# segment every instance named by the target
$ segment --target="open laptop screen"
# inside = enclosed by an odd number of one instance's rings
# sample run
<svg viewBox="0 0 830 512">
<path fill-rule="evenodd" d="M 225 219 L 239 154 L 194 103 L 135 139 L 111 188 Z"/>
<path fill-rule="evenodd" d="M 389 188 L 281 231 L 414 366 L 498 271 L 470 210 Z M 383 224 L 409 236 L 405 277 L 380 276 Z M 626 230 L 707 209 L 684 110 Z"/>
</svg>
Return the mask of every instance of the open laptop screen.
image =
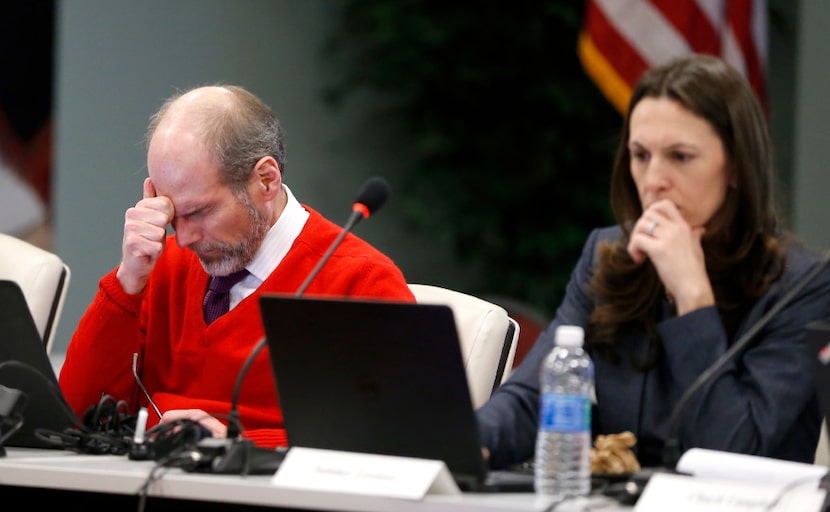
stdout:
<svg viewBox="0 0 830 512">
<path fill-rule="evenodd" d="M 55 448 L 54 444 L 45 441 L 36 435 L 37 428 L 58 432 L 79 426 L 80 421 L 65 401 L 61 392 L 51 362 L 20 287 L 14 281 L 0 280 L 0 385 L 22 391 L 28 398 L 23 413 L 23 426 L 4 442 L 5 446 L 47 448 Z"/>
<path fill-rule="evenodd" d="M 443 460 L 462 488 L 474 488 L 485 480 L 486 472 L 453 313 L 449 306 L 443 305 L 272 295 L 263 295 L 260 300 L 261 313 L 289 443 L 296 446 Z"/>
</svg>

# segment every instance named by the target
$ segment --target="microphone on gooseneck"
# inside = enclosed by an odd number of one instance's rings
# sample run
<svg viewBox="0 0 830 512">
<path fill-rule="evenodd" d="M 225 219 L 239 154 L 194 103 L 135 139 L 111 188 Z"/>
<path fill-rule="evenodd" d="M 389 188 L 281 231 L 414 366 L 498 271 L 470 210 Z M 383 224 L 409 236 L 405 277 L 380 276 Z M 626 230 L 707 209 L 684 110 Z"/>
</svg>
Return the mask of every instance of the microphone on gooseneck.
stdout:
<svg viewBox="0 0 830 512">
<path fill-rule="evenodd" d="M 718 359 L 697 378 L 686 390 L 676 404 L 668 421 L 668 430 L 663 452 L 663 463 L 669 469 L 674 470 L 682 453 L 678 437 L 679 423 L 680 416 L 691 399 L 697 392 L 716 378 L 721 369 L 739 353 L 745 349 L 757 334 L 776 314 L 793 300 L 830 262 L 830 251 L 827 251 L 817 265 L 799 281 L 753 325 Z"/>
<path fill-rule="evenodd" d="M 300 297 L 328 260 L 334 251 L 346 236 L 360 220 L 367 218 L 383 206 L 390 195 L 390 186 L 385 179 L 378 177 L 373 177 L 366 181 L 352 206 L 352 213 L 340 233 L 296 292 L 294 297 Z M 242 381 L 249 367 L 257 355 L 267 343 L 267 339 L 263 338 L 259 341 L 243 364 L 234 387 L 228 421 L 227 438 L 234 438 L 240 435 L 241 427 L 239 423 L 238 400 Z"/>
<path fill-rule="evenodd" d="M 379 177 L 374 177 L 367 180 L 352 207 L 353 212 L 344 226 L 339 235 L 330 246 L 295 294 L 296 297 L 300 297 L 319 272 L 334 251 L 346 236 L 360 220 L 368 217 L 384 205 L 390 193 L 390 187 L 387 181 Z"/>
</svg>

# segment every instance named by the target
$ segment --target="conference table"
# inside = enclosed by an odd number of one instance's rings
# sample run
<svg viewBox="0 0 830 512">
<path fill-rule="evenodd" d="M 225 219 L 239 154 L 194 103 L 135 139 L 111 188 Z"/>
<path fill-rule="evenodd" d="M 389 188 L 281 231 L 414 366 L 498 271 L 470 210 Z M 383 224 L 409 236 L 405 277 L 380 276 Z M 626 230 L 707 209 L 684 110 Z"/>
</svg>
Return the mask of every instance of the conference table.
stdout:
<svg viewBox="0 0 830 512">
<path fill-rule="evenodd" d="M 96 511 L 111 506 L 114 510 L 179 511 L 191 509 L 203 512 L 214 510 L 251 510 L 378 512 L 398 511 L 407 512 L 546 512 L 554 510 L 552 499 L 539 497 L 532 493 L 488 493 L 428 494 L 419 499 L 403 499 L 344 492 L 328 492 L 286 488 L 273 485 L 271 475 L 222 475 L 188 472 L 178 468 L 157 468 L 154 461 L 133 460 L 121 455 L 88 455 L 59 450 L 5 447 L 6 455 L 0 458 L 0 493 L 7 503 L 24 503 L 28 506 L 64 503 L 72 509 L 91 505 Z M 622 511 L 631 509 L 601 495 L 555 506 L 556 511 Z"/>
<path fill-rule="evenodd" d="M 298 474 L 284 472 L 271 475 L 243 475 L 190 472 L 178 467 L 163 467 L 151 460 L 134 460 L 125 455 L 80 454 L 69 450 L 7 447 L 0 459 L 0 495 L 9 503 L 23 503 L 28 506 L 63 504 L 73 510 L 89 506 L 93 510 L 134 510 L 148 512 L 197 510 L 206 512 L 231 509 L 238 512 L 267 510 L 289 512 L 313 511 L 328 512 L 615 512 L 630 511 L 634 508 L 600 494 L 559 503 L 531 492 L 461 492 L 430 488 L 424 493 L 408 497 L 347 487 L 336 490 L 323 486 L 287 486 L 281 476 Z M 826 493 L 815 485 L 828 469 L 824 466 L 801 464 L 736 454 L 694 449 L 684 455 L 713 467 L 720 476 L 714 479 L 697 470 L 689 471 L 696 477 L 677 475 L 654 475 L 636 506 L 639 512 L 661 512 L 669 507 L 679 510 L 709 511 L 708 506 L 698 506 L 711 497 L 755 504 L 754 510 L 820 510 Z M 752 485 L 731 483 L 733 474 L 752 474 Z M 793 482 L 765 482 L 766 475 L 788 475 Z M 52 359 L 57 371 L 62 361 Z M 305 481 L 319 482 L 315 477 Z M 399 480 L 410 483 L 409 477 Z"/>
<path fill-rule="evenodd" d="M 89 506 L 93 510 L 135 510 L 148 512 L 197 510 L 207 512 L 214 510 L 255 511 L 260 510 L 346 512 L 509 512 L 553 512 L 577 512 L 585 510 L 613 512 L 632 509 L 604 496 L 592 496 L 557 504 L 553 500 L 530 493 L 489 492 L 483 493 L 464 492 L 460 494 L 429 492 L 416 499 L 373 495 L 369 493 L 303 489 L 274 485 L 273 475 L 242 475 L 189 472 L 177 467 L 161 467 L 151 460 L 134 460 L 125 455 L 80 454 L 69 450 L 24 448 L 5 446 L 5 456 L 0 456 L 0 494 L 7 503 L 24 503 L 28 506 L 66 504 L 72 509 Z M 51 358 L 57 374 L 63 361 L 62 354 L 53 354 Z"/>
</svg>

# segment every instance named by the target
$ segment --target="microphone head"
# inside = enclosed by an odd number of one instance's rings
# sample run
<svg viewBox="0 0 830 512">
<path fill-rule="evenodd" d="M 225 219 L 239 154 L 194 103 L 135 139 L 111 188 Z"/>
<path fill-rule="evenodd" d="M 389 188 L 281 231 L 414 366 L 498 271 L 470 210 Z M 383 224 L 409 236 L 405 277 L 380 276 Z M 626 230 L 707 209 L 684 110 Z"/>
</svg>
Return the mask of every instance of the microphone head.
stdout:
<svg viewBox="0 0 830 512">
<path fill-rule="evenodd" d="M 364 217 L 367 217 L 384 205 L 390 194 L 391 188 L 388 182 L 384 179 L 380 177 L 371 177 L 364 185 L 355 202 L 355 209 L 362 211 Z"/>
</svg>

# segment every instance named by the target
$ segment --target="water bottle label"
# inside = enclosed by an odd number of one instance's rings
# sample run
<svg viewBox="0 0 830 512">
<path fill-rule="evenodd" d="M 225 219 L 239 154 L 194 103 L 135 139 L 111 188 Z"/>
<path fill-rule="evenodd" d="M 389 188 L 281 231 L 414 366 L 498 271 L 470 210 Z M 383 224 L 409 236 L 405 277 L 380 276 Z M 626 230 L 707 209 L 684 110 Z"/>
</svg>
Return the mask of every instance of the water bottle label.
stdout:
<svg viewBox="0 0 830 512">
<path fill-rule="evenodd" d="M 549 393 L 542 396 L 539 428 L 544 431 L 567 432 L 578 432 L 591 431 L 591 402 L 587 397 L 572 395 L 562 395 Z"/>
</svg>

